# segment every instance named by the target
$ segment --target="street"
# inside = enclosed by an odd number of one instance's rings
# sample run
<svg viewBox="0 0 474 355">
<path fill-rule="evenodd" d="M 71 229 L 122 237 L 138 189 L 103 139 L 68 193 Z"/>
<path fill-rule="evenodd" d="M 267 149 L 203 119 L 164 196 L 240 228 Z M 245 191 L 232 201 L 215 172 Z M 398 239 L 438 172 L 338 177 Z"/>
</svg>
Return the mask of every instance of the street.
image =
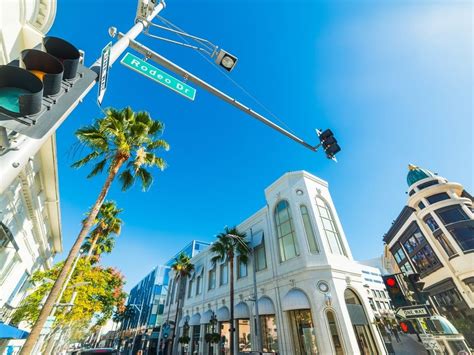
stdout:
<svg viewBox="0 0 474 355">
<path fill-rule="evenodd" d="M 427 352 L 421 343 L 417 341 L 416 335 L 410 335 L 401 333 L 400 336 L 401 341 L 399 344 L 393 336 L 392 339 L 392 345 L 395 351 L 395 355 L 410 355 L 427 354 Z"/>
</svg>

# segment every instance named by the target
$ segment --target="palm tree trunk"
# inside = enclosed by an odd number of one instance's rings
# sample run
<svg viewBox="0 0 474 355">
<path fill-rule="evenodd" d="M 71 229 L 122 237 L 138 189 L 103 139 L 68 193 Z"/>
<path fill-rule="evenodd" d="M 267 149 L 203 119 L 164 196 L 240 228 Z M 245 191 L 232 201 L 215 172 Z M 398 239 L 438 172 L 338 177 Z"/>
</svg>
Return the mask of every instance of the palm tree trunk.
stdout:
<svg viewBox="0 0 474 355">
<path fill-rule="evenodd" d="M 93 253 L 93 251 L 99 238 L 100 234 L 101 233 L 96 233 L 96 234 L 93 239 L 91 243 L 90 248 L 87 255 L 86 260 L 87 261 L 89 261 Z"/>
<path fill-rule="evenodd" d="M 95 203 L 91 211 L 68 255 L 65 261 L 64 265 L 49 294 L 36 322 L 32 328 L 30 333 L 24 345 L 21 350 L 20 355 L 30 355 L 40 335 L 40 333 L 48 317 L 52 311 L 76 256 L 79 252 L 83 242 L 91 227 L 108 192 L 113 181 L 122 165 L 129 158 L 126 156 L 116 156 L 115 160 L 110 169 L 107 178 Z"/>
<path fill-rule="evenodd" d="M 181 317 L 182 309 L 180 306 L 181 301 L 185 298 L 184 291 L 184 278 L 180 277 L 179 280 L 179 286 L 178 299 L 175 317 L 174 323 L 175 321 L 174 328 L 172 342 L 172 354 L 177 354 L 178 341 L 177 338 L 178 326 L 177 322 Z"/>
<path fill-rule="evenodd" d="M 231 321 L 230 328 L 230 338 L 229 342 L 230 350 L 230 355 L 234 355 L 234 340 L 235 336 L 234 317 L 234 257 L 232 254 L 229 258 L 230 266 L 230 323 Z"/>
</svg>

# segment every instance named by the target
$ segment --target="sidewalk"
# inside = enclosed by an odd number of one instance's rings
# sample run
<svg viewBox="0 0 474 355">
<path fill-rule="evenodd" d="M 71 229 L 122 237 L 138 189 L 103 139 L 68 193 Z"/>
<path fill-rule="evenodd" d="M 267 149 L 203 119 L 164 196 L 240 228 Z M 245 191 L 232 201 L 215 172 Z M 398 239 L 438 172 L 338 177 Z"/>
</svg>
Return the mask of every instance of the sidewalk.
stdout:
<svg viewBox="0 0 474 355">
<path fill-rule="evenodd" d="M 422 343 L 417 341 L 416 335 L 406 334 L 401 333 L 400 338 L 401 342 L 399 344 L 396 340 L 392 335 L 392 345 L 396 355 L 427 355 L 428 353 L 422 344 Z"/>
</svg>

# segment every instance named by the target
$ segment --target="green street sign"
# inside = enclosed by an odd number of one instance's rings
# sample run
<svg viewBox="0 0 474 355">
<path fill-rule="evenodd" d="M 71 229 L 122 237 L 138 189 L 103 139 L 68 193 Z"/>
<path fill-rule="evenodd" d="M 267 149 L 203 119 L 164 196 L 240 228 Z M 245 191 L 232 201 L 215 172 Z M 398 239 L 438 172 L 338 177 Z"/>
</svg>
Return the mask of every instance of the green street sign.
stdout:
<svg viewBox="0 0 474 355">
<path fill-rule="evenodd" d="M 121 61 L 121 64 L 141 74 L 150 79 L 155 81 L 172 90 L 193 101 L 195 98 L 196 93 L 196 89 L 193 88 L 147 62 L 128 52 L 127 52 Z"/>
</svg>

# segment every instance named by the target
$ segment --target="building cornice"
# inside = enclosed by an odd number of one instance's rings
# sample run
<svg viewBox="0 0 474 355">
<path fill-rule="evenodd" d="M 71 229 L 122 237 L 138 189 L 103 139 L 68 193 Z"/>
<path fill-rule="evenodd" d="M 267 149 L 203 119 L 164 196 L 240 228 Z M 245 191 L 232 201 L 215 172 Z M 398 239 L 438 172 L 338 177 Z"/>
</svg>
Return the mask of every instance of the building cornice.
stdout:
<svg viewBox="0 0 474 355">
<path fill-rule="evenodd" d="M 386 234 L 384 235 L 383 240 L 386 244 L 389 244 L 392 240 L 398 233 L 406 222 L 412 215 L 415 211 L 414 209 L 408 206 L 404 206 L 404 207 L 397 218 L 395 220 L 390 228 Z"/>
</svg>

